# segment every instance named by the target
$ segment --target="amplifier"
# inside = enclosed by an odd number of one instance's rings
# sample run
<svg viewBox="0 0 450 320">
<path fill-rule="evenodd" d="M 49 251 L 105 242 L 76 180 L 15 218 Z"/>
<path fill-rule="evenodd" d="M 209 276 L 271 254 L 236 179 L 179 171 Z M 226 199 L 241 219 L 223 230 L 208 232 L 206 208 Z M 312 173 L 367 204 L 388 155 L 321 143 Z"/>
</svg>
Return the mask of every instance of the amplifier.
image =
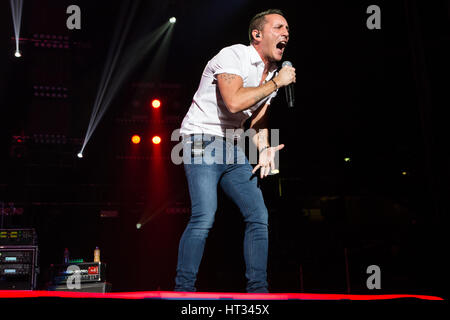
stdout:
<svg viewBox="0 0 450 320">
<path fill-rule="evenodd" d="M 68 278 L 75 279 L 72 277 L 79 277 L 80 283 L 99 282 L 105 281 L 105 274 L 106 264 L 101 262 L 84 262 L 80 263 L 57 265 L 52 265 L 50 269 L 50 283 L 53 285 L 58 285 L 62 284 L 66 286 Z"/>
<path fill-rule="evenodd" d="M 36 280 L 38 271 L 37 262 L 38 249 L 37 246 L 0 246 L 0 289 L 3 290 L 11 289 L 20 290 L 33 290 L 36 286 Z"/>
<path fill-rule="evenodd" d="M 30 275 L 32 271 L 32 266 L 29 264 L 0 264 L 0 276 L 23 276 Z"/>
<path fill-rule="evenodd" d="M 7 245 L 5 246 L 16 245 L 14 246 L 21 245 L 19 246 L 28 245 L 37 245 L 37 235 L 35 229 L 0 229 L 0 246 Z"/>
<path fill-rule="evenodd" d="M 6 277 L 0 276 L 0 290 L 34 290 L 35 288 L 29 276 L 8 276 Z"/>
<path fill-rule="evenodd" d="M 24 263 L 33 264 L 34 260 L 34 255 L 35 255 L 33 250 L 23 250 L 21 251 L 12 249 L 6 250 L 0 248 L 0 264 L 17 263 Z"/>
</svg>

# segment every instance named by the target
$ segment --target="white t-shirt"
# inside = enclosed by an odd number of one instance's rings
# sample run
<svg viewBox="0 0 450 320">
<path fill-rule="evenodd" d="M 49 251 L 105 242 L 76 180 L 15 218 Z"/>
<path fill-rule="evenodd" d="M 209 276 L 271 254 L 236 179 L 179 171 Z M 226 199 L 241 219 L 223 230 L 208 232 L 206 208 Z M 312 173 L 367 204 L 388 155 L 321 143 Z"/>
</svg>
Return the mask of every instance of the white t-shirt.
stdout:
<svg viewBox="0 0 450 320">
<path fill-rule="evenodd" d="M 264 70 L 264 63 L 255 48 L 251 45 L 247 46 L 240 44 L 236 44 L 222 49 L 218 54 L 209 61 L 204 70 L 201 79 L 199 87 L 193 98 L 192 103 L 182 122 L 180 132 L 183 135 L 203 133 L 225 137 L 225 129 L 238 129 L 243 127 L 244 123 L 253 113 L 257 109 L 265 104 L 270 104 L 272 98 L 276 96 L 277 90 L 248 109 L 233 114 L 227 108 L 220 94 L 217 84 L 217 75 L 223 73 L 235 74 L 240 76 L 243 80 L 243 87 L 255 87 L 259 86 Z M 277 70 L 275 66 L 268 74 L 265 81 L 269 81 Z"/>
</svg>

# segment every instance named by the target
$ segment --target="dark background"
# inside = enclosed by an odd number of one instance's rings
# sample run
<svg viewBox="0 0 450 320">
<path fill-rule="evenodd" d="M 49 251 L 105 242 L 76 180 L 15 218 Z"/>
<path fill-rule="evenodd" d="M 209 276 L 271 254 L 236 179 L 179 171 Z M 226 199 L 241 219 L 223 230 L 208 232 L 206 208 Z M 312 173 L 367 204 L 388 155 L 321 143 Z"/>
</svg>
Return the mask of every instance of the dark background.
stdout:
<svg viewBox="0 0 450 320">
<path fill-rule="evenodd" d="M 61 262 L 64 248 L 68 247 L 72 257 L 92 261 L 95 245 L 101 248 L 102 260 L 108 263 L 108 277 L 114 291 L 173 290 L 178 242 L 188 220 L 189 199 L 183 169 L 170 162 L 170 133 L 179 126 L 198 85 L 204 65 L 223 47 L 237 43 L 248 44 L 247 31 L 249 21 L 255 13 L 274 7 L 284 10 L 290 27 L 290 41 L 283 59 L 292 61 L 297 73 L 295 109 L 287 108 L 282 89 L 271 107 L 271 127 L 280 129 L 281 142 L 287 146 L 280 152 L 280 174 L 261 181 L 270 215 L 269 281 L 273 292 L 448 294 L 443 283 L 446 275 L 449 160 L 445 108 L 449 106 L 448 90 L 450 27 L 450 1 L 310 1 L 274 3 L 270 1 L 80 1 L 33 1 L 24 2 L 21 29 L 21 59 L 14 58 L 14 32 L 10 8 L 6 0 L 0 6 L 0 67 L 1 137 L 0 200 L 5 208 L 21 208 L 23 213 L 3 217 L 4 227 L 34 227 L 38 231 L 41 269 L 38 286 L 44 289 L 49 264 Z M 214 227 L 208 240 L 198 279 L 198 291 L 245 291 L 242 245 L 244 226 L 237 208 L 220 192 L 220 204 Z M 116 31 L 123 32 L 119 19 L 121 12 L 131 23 L 119 61 L 131 71 L 117 90 L 107 92 L 115 97 L 87 145 L 83 160 L 76 157 L 85 136 L 107 55 Z M 149 70 L 158 48 L 143 52 L 132 51 L 133 45 L 172 16 L 177 17 L 162 73 L 156 76 Z M 82 30 L 68 30 L 66 8 L 73 3 L 81 7 Z M 35 47 L 42 34 L 66 37 L 69 48 Z M 381 7 L 381 31 L 366 28 L 367 7 L 372 4 Z M 58 86 L 66 89 L 67 99 L 36 96 L 34 86 Z M 373 263 L 381 268 L 381 290 L 368 290 L 366 268 Z M 162 110 L 151 110 L 149 103 L 155 96 L 163 102 Z M 152 146 L 149 140 L 156 133 L 164 139 L 160 146 Z M 129 142 L 135 132 L 144 138 L 137 147 Z M 101 211 L 117 211 L 118 217 L 102 218 Z M 137 222 L 143 222 L 143 228 L 136 229 Z M 349 273 L 346 278 L 346 256 Z"/>
</svg>

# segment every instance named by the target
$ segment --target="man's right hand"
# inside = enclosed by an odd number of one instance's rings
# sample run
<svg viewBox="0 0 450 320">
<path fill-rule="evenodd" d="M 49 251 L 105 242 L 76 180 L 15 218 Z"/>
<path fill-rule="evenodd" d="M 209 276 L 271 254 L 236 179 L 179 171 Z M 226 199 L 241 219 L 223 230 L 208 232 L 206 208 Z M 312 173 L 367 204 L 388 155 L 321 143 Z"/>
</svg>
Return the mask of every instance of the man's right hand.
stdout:
<svg viewBox="0 0 450 320">
<path fill-rule="evenodd" d="M 287 86 L 288 85 L 296 82 L 296 77 L 295 68 L 293 67 L 288 66 L 284 66 L 279 72 L 277 76 L 274 79 L 274 80 L 278 86 L 279 87 Z"/>
</svg>

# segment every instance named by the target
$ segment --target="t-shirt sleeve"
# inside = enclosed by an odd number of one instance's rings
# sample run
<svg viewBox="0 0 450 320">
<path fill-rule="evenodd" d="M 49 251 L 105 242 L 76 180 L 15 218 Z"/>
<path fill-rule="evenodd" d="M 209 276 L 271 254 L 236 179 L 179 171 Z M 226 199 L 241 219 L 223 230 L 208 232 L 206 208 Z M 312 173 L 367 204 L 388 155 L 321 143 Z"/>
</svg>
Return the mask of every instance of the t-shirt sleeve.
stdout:
<svg viewBox="0 0 450 320">
<path fill-rule="evenodd" d="M 244 75 L 242 69 L 242 55 L 237 48 L 227 47 L 219 52 L 213 59 L 211 62 L 211 67 L 213 71 L 213 75 L 216 80 L 218 75 L 224 73 L 235 74 L 239 76 L 244 79 Z"/>
</svg>

